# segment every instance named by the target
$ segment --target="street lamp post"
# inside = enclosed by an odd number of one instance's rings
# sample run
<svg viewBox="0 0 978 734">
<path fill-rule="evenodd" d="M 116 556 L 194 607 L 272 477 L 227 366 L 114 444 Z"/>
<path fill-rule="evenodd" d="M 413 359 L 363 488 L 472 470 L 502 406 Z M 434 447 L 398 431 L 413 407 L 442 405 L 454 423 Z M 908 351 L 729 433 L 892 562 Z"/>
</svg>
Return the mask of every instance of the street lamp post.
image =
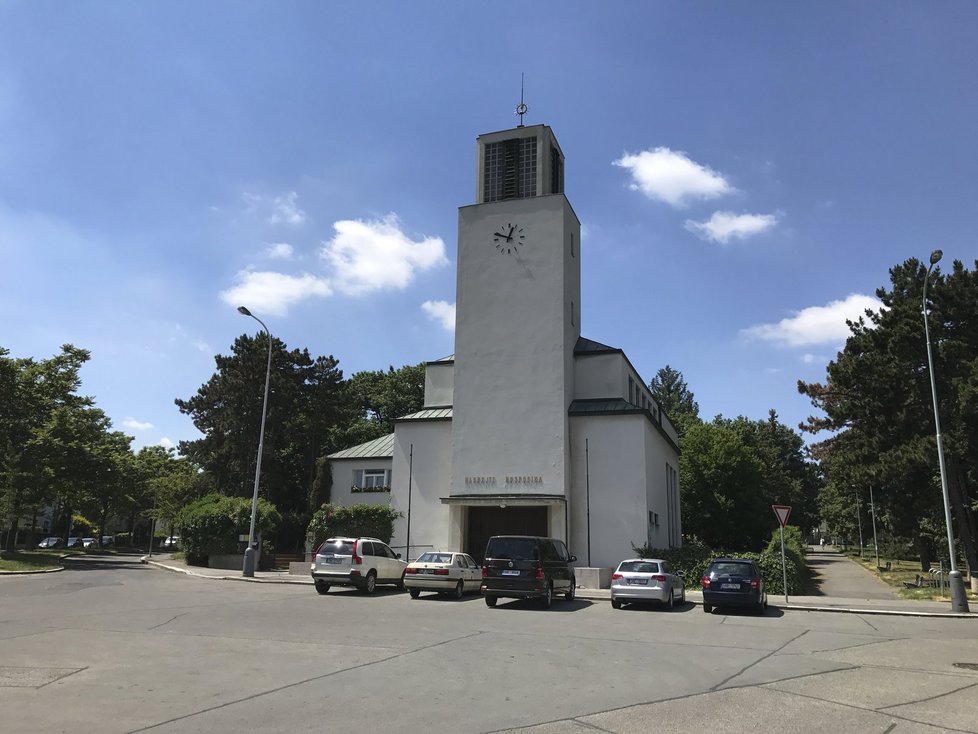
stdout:
<svg viewBox="0 0 978 734">
<path fill-rule="evenodd" d="M 961 572 L 957 569 L 955 557 L 955 548 L 946 471 L 942 440 L 938 400 L 929 333 L 927 299 L 927 288 L 930 272 L 941 259 L 944 254 L 939 249 L 933 251 L 930 257 L 930 263 L 925 276 L 922 301 L 928 364 L 934 413 L 938 456 L 948 542 L 950 567 L 949 578 L 952 612 L 968 612 L 969 608 Z"/>
<path fill-rule="evenodd" d="M 260 473 L 263 453 L 263 445 L 268 398 L 272 355 L 272 337 L 267 326 L 244 306 L 239 306 L 237 310 L 243 315 L 253 318 L 264 328 L 268 341 L 268 358 L 262 408 L 262 415 L 254 484 L 248 542 L 244 555 L 243 566 L 243 577 L 253 577 L 255 569 L 255 530 Z"/>
</svg>

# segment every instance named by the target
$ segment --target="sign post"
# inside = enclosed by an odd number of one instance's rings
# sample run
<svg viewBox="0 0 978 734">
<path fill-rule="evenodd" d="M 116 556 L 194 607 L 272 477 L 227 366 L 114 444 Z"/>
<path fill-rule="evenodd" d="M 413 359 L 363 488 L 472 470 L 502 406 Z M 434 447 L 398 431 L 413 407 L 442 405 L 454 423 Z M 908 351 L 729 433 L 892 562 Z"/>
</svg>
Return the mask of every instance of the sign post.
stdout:
<svg viewBox="0 0 978 734">
<path fill-rule="evenodd" d="M 788 590 L 787 583 L 786 560 L 784 537 L 784 529 L 791 512 L 791 506 L 781 505 L 771 505 L 779 521 L 780 529 L 781 551 L 782 557 L 783 579 L 784 594 L 785 596 L 785 604 L 788 605 Z"/>
</svg>

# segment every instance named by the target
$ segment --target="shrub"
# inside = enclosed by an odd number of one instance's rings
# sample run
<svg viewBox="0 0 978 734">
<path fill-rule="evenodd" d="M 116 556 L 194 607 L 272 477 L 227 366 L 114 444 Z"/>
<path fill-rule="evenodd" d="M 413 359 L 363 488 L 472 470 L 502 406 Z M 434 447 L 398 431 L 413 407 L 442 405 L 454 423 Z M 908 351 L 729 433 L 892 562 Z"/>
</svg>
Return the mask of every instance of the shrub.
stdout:
<svg viewBox="0 0 978 734">
<path fill-rule="evenodd" d="M 132 546 L 132 533 L 130 532 L 115 533 L 113 542 L 116 547 L 125 547 L 127 548 Z"/>
<path fill-rule="evenodd" d="M 636 554 L 648 558 L 660 558 L 666 561 L 674 572 L 683 575 L 688 588 L 699 587 L 704 573 L 712 560 L 719 557 L 735 557 L 753 560 L 757 565 L 769 594 L 784 594 L 784 586 L 780 547 L 780 530 L 774 530 L 765 550 L 760 553 L 714 549 L 698 541 L 687 542 L 682 548 L 666 549 L 657 549 L 646 546 L 633 548 Z M 788 589 L 788 594 L 808 594 L 814 589 L 812 574 L 805 561 L 801 532 L 796 526 L 788 526 L 785 530 L 785 549 Z"/>
<path fill-rule="evenodd" d="M 393 525 L 395 520 L 404 515 L 385 504 L 358 504 L 347 506 L 336 506 L 328 503 L 323 505 L 313 516 L 308 526 L 308 531 L 313 534 L 315 547 L 330 537 L 341 535 L 357 537 L 361 536 L 374 537 L 388 544 L 393 534 Z"/>
<path fill-rule="evenodd" d="M 72 525 L 71 532 L 73 536 L 82 537 L 92 537 L 94 532 L 94 525 L 86 518 L 79 514 L 72 515 Z"/>
<path fill-rule="evenodd" d="M 174 525 L 189 564 L 205 564 L 210 555 L 239 553 L 239 535 L 246 535 L 249 531 L 251 511 L 251 499 L 236 497 L 229 497 L 215 493 L 207 495 L 185 506 L 178 512 Z M 275 506 L 263 499 L 258 500 L 255 531 L 266 535 L 274 531 L 280 521 L 280 516 Z"/>
</svg>

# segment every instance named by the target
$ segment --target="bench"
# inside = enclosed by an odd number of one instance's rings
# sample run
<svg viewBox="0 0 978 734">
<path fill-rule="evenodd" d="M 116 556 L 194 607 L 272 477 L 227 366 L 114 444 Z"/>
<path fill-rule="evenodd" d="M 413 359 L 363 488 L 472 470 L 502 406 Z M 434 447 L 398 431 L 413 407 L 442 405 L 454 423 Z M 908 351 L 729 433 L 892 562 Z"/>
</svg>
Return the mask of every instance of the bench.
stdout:
<svg viewBox="0 0 978 734">
<path fill-rule="evenodd" d="M 902 582 L 907 589 L 916 588 L 923 588 L 937 585 L 930 579 L 916 573 L 914 582 L 906 581 Z"/>
<path fill-rule="evenodd" d="M 883 572 L 890 571 L 891 569 L 891 563 L 892 562 L 888 561 L 882 566 L 878 566 L 878 571 Z"/>
</svg>

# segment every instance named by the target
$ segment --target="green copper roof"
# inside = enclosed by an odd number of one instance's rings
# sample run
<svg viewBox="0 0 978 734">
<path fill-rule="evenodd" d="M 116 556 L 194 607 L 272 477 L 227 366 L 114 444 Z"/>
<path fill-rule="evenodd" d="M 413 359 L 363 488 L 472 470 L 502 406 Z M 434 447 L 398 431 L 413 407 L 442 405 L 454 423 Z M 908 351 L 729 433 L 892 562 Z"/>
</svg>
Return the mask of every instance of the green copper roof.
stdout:
<svg viewBox="0 0 978 734">
<path fill-rule="evenodd" d="M 374 440 L 328 455 L 327 458 L 332 459 L 382 458 L 389 458 L 393 456 L 394 434 L 392 433 Z"/>
<path fill-rule="evenodd" d="M 621 353 L 621 349 L 609 346 L 580 336 L 574 348 L 574 354 L 604 353 L 608 352 Z"/>
<path fill-rule="evenodd" d="M 418 412 L 397 418 L 396 422 L 406 421 L 445 420 L 451 420 L 453 413 L 452 407 L 447 407 L 429 408 Z"/>
</svg>

